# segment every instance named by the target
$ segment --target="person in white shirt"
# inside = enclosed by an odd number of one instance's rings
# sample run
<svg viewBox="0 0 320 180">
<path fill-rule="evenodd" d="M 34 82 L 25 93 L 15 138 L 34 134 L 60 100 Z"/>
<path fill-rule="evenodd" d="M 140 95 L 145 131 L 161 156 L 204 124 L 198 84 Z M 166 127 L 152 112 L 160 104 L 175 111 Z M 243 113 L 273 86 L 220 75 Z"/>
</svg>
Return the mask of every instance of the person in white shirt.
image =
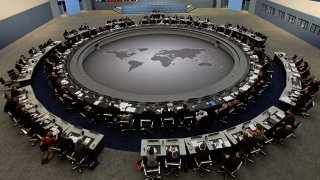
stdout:
<svg viewBox="0 0 320 180">
<path fill-rule="evenodd" d="M 198 112 L 196 112 L 196 116 L 195 117 L 197 121 L 200 121 L 203 117 L 208 116 L 208 113 L 205 111 L 201 110 Z"/>
</svg>

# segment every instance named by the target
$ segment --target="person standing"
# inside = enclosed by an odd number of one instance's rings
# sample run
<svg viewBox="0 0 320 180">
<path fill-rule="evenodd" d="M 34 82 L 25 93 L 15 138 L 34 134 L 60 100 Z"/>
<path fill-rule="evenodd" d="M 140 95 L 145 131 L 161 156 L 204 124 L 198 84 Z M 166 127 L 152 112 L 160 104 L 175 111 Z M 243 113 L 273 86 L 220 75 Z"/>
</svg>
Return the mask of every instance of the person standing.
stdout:
<svg viewBox="0 0 320 180">
<path fill-rule="evenodd" d="M 46 164 L 48 163 L 51 158 L 52 160 L 53 154 L 53 149 L 52 147 L 55 141 L 57 140 L 58 136 L 57 134 L 54 138 L 52 131 L 48 131 L 47 134 L 47 136 L 42 138 L 40 144 L 40 149 L 43 153 L 41 164 Z"/>
</svg>

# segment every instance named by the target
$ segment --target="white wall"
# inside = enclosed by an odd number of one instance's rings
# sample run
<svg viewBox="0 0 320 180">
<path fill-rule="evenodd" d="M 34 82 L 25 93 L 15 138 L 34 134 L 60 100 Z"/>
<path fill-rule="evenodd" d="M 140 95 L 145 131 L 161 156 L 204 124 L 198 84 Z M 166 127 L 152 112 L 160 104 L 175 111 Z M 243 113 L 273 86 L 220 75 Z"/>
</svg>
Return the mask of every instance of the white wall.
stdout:
<svg viewBox="0 0 320 180">
<path fill-rule="evenodd" d="M 287 7 L 301 12 L 309 15 L 314 16 L 319 18 L 320 16 L 320 2 L 318 2 L 310 0 L 269 0 L 273 2 Z"/>
<path fill-rule="evenodd" d="M 2 20 L 9 17 L 27 10 L 45 3 L 49 1 L 50 0 L 0 0 L 0 20 Z"/>
</svg>

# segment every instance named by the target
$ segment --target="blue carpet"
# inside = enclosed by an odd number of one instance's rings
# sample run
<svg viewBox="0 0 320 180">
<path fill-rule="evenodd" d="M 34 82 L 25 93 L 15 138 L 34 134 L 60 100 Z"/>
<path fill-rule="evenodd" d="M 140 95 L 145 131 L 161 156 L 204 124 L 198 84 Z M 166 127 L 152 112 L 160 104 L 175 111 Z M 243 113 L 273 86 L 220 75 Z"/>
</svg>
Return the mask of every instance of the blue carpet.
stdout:
<svg viewBox="0 0 320 180">
<path fill-rule="evenodd" d="M 196 127 L 190 131 L 186 131 L 181 128 L 177 128 L 173 131 L 168 131 L 157 126 L 154 130 L 155 134 L 143 135 L 139 130 L 128 134 L 122 133 L 119 128 L 107 128 L 106 122 L 98 122 L 96 125 L 89 123 L 87 119 L 82 117 L 79 113 L 79 111 L 69 112 L 66 110 L 66 106 L 59 101 L 54 95 L 53 90 L 48 85 L 48 81 L 42 73 L 43 67 L 40 67 L 35 73 L 33 77 L 32 86 L 37 99 L 53 114 L 67 121 L 72 124 L 104 134 L 103 142 L 105 147 L 122 150 L 140 152 L 140 147 L 141 139 L 146 138 L 181 138 L 203 134 L 210 132 L 220 131 L 233 126 L 252 119 L 261 113 L 266 109 L 273 105 L 278 106 L 279 101 L 278 100 L 285 86 L 285 78 L 280 68 L 273 62 L 271 69 L 273 72 L 273 77 L 270 86 L 264 91 L 262 96 L 258 100 L 257 102 L 252 104 L 247 107 L 248 110 L 235 116 L 227 121 L 229 122 L 226 126 L 214 125 L 209 128 L 208 132 L 204 132 Z M 136 123 L 136 129 L 138 129 L 138 123 Z"/>
</svg>

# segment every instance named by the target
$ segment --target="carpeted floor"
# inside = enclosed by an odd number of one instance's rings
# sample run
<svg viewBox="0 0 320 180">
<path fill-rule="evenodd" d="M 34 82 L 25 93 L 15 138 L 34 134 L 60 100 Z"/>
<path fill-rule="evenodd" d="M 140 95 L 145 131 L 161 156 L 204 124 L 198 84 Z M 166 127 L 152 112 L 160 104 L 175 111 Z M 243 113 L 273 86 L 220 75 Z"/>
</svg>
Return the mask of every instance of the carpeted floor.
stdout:
<svg viewBox="0 0 320 180">
<path fill-rule="evenodd" d="M 0 124 L 0 143 L 1 147 L 0 168 L 1 175 L 0 179 L 143 179 L 143 172 L 136 172 L 134 164 L 139 157 L 139 153 L 105 148 L 102 152 L 99 157 L 100 164 L 95 171 L 86 171 L 81 175 L 71 171 L 71 165 L 67 162 L 59 162 L 55 157 L 48 165 L 40 166 L 40 152 L 38 147 L 30 147 L 27 136 L 19 136 L 17 128 L 13 126 L 8 116 L 0 111 L 1 126 Z M 299 117 L 296 119 L 304 121 L 302 126 L 296 133 L 298 138 L 294 139 L 288 139 L 285 146 L 275 145 L 269 145 L 266 149 L 268 154 L 266 157 L 258 156 L 254 158 L 254 164 L 242 167 L 238 173 L 237 179 L 267 179 L 271 180 L 302 179 L 320 179 L 317 172 L 320 168 L 319 148 L 320 142 L 318 138 L 320 134 L 318 130 L 320 123 L 317 117 L 320 115 L 318 102 L 311 111 L 311 116 L 305 120 Z M 320 56 L 319 49 L 286 32 L 279 28 L 258 17 L 244 13 L 239 13 L 222 9 L 198 9 L 189 14 L 193 16 L 208 17 L 217 24 L 223 24 L 227 21 L 234 24 L 238 23 L 252 29 L 263 32 L 269 36 L 266 49 L 267 53 L 272 55 L 274 51 L 282 51 L 286 52 L 290 55 L 296 54 L 303 55 L 312 67 L 312 73 L 320 78 L 320 63 L 318 60 Z M 32 46 L 36 46 L 50 38 L 57 40 L 63 40 L 62 33 L 65 28 L 69 30 L 78 27 L 85 22 L 91 26 L 97 27 L 103 24 L 106 20 L 120 17 L 122 16 L 112 11 L 94 11 L 92 12 L 83 12 L 79 14 L 68 17 L 63 16 L 47 23 L 8 46 L 0 51 L 0 76 L 5 76 L 7 69 L 13 67 L 16 59 L 22 54 L 26 54 L 28 49 Z M 180 179 L 201 179 L 197 173 L 190 171 L 187 173 L 180 173 Z M 204 177 L 203 179 L 222 179 L 222 176 L 215 172 Z M 131 146 L 131 137 L 123 138 L 123 143 L 127 143 Z M 139 20 L 143 15 L 132 15 L 132 19 Z M 0 104 L 3 108 L 4 101 L 1 96 Z M 76 118 L 71 113 L 70 119 Z M 106 136 L 112 139 L 112 135 L 108 134 Z M 315 98 L 319 101 L 319 94 Z M 274 81 L 278 80 L 275 76 Z"/>
</svg>

